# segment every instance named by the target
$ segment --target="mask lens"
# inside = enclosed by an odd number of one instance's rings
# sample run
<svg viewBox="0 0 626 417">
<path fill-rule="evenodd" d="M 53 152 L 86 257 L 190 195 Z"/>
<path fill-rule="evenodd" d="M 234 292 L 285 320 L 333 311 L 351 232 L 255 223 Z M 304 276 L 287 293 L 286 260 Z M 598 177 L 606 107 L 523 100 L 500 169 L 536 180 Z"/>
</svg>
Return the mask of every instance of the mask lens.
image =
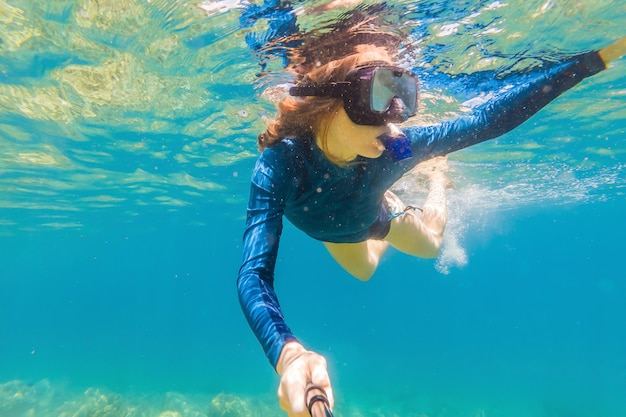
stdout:
<svg viewBox="0 0 626 417">
<path fill-rule="evenodd" d="M 410 114 L 415 113 L 417 97 L 417 82 L 416 78 L 408 73 L 403 71 L 384 68 L 378 68 L 374 73 L 371 90 L 371 110 L 378 112 L 384 112 L 388 110 L 395 96 L 403 102 Z"/>
</svg>

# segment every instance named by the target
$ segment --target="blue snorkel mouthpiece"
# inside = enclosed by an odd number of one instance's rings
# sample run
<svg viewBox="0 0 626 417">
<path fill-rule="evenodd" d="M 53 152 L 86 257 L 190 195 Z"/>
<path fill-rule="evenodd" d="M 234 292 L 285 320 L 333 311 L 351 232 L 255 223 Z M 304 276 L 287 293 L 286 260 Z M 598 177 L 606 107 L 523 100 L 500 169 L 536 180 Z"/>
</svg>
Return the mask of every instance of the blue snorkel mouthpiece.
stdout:
<svg viewBox="0 0 626 417">
<path fill-rule="evenodd" d="M 397 162 L 412 157 L 412 153 L 409 139 L 405 134 L 398 130 L 398 131 L 383 134 L 377 137 L 382 142 L 386 149 L 391 155 L 394 162 Z"/>
</svg>

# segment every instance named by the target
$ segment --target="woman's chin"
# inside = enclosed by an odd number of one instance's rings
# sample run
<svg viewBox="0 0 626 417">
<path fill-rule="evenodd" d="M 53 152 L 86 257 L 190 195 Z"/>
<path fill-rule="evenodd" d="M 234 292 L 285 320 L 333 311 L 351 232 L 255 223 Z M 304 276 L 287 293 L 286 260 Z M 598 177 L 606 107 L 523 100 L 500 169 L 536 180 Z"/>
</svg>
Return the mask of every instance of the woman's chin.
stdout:
<svg viewBox="0 0 626 417">
<path fill-rule="evenodd" d="M 385 150 L 384 144 L 383 146 L 381 142 L 378 145 L 367 151 L 367 154 L 361 155 L 367 158 L 375 159 L 380 157 Z"/>
<path fill-rule="evenodd" d="M 378 139 L 377 138 L 376 145 L 376 151 L 378 152 L 378 156 L 377 157 L 381 156 L 382 154 L 386 149 L 385 145 Z"/>
</svg>

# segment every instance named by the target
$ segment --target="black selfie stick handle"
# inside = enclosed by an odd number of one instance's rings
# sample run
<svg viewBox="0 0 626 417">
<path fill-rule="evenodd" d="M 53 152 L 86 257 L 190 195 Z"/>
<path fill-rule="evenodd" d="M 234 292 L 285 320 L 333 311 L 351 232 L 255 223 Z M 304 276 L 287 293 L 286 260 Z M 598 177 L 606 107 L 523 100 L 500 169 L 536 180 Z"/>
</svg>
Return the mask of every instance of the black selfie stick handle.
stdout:
<svg viewBox="0 0 626 417">
<path fill-rule="evenodd" d="M 334 417 L 330 409 L 330 405 L 325 391 L 322 387 L 309 383 L 305 389 L 305 401 L 310 414 L 313 417 Z"/>
</svg>

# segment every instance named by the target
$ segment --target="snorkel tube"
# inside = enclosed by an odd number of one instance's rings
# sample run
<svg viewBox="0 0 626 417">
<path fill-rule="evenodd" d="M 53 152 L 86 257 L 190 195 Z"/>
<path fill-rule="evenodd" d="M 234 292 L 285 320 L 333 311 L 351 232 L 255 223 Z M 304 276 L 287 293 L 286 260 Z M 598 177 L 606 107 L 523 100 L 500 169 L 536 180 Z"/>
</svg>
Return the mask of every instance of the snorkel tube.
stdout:
<svg viewBox="0 0 626 417">
<path fill-rule="evenodd" d="M 412 152 L 409 139 L 403 132 L 394 125 L 388 123 L 389 131 L 377 137 L 383 144 L 388 152 L 390 153 L 393 161 L 396 162 L 412 157 Z"/>
</svg>

